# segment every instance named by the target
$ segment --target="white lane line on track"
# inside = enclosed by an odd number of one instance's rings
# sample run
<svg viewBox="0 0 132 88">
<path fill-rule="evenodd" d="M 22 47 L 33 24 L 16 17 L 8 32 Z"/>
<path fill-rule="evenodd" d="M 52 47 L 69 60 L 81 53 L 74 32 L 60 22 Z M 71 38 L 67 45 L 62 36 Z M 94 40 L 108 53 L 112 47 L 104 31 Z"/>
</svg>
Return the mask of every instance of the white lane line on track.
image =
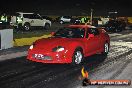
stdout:
<svg viewBox="0 0 132 88">
<path fill-rule="evenodd" d="M 115 41 L 113 41 L 109 44 L 111 45 L 120 46 L 125 46 L 129 48 L 132 48 L 132 42 L 121 42 L 117 41 L 119 42 Z"/>
<path fill-rule="evenodd" d="M 119 36 L 123 35 L 118 33 L 113 33 L 108 35 L 111 37 L 118 36 Z"/>
<path fill-rule="evenodd" d="M 125 38 L 131 36 L 132 36 L 132 33 L 127 34 L 123 35 L 124 34 L 120 35 L 117 35 L 111 39 L 116 39 Z M 113 33 L 113 35 L 114 35 L 114 34 Z M 111 35 L 110 36 L 111 38 Z"/>
<path fill-rule="evenodd" d="M 111 58 L 116 57 L 129 51 L 132 50 L 132 42 L 111 42 L 111 46 L 110 51 L 108 55 L 108 58 Z"/>
</svg>

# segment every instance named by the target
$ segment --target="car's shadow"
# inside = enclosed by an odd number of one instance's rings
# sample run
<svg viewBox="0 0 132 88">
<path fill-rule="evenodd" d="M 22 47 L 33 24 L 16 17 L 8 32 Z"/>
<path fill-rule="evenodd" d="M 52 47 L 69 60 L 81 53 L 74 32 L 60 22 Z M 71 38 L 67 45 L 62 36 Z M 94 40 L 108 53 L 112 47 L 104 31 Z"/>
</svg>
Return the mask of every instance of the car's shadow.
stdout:
<svg viewBox="0 0 132 88">
<path fill-rule="evenodd" d="M 101 55 L 91 55 L 93 56 L 86 57 L 82 64 L 78 65 L 66 64 L 49 64 L 39 63 L 27 60 L 26 57 L 16 58 L 14 58 L 14 59 L 1 62 L 0 65 L 1 66 L 0 69 L 1 74 L 0 75 L 1 76 L 0 79 L 5 83 L 9 82 L 10 80 L 14 80 L 14 82 L 21 79 L 21 80 L 29 78 L 34 78 L 34 79 L 30 81 L 35 81 L 36 83 L 36 78 L 35 78 L 37 75 L 38 80 L 50 79 L 48 78 L 51 77 L 54 79 L 51 80 L 59 80 L 57 79 L 67 77 L 67 81 L 69 78 L 70 80 L 75 77 L 77 79 L 81 74 L 81 70 L 83 66 L 87 72 L 88 70 L 88 72 L 93 70 L 96 69 L 103 60 L 101 60 L 105 58 L 105 57 Z M 55 75 L 57 78 L 53 78 Z M 39 78 L 38 76 L 39 73 Z M 9 74 L 10 73 L 12 74 Z"/>
<path fill-rule="evenodd" d="M 85 58 L 82 64 L 80 65 L 83 67 L 85 67 L 85 69 L 91 69 L 96 68 L 100 65 L 99 64 L 103 63 L 103 62 L 107 57 L 107 55 L 96 54 Z"/>
<path fill-rule="evenodd" d="M 35 68 L 43 68 L 54 69 L 58 69 L 69 68 L 67 69 L 72 68 L 80 68 L 84 67 L 88 68 L 86 67 L 90 68 L 93 67 L 91 68 L 96 67 L 99 65 L 99 64 L 103 62 L 106 57 L 106 56 L 101 55 L 98 54 L 90 56 L 89 57 L 85 57 L 85 58 L 82 63 L 83 64 L 78 65 L 74 65 L 70 63 L 68 64 L 51 64 L 39 63 L 27 60 L 26 57 L 17 58 L 13 59 L 0 62 L 1 69 L 2 68 L 13 66 L 21 66 L 22 68 L 22 66 L 26 67 L 30 67 L 35 66 Z"/>
<path fill-rule="evenodd" d="M 53 68 L 59 69 L 63 69 L 65 68 L 70 69 L 68 68 L 76 69 L 76 68 L 80 70 L 82 67 L 85 67 L 86 70 L 90 70 L 91 69 L 96 68 L 100 65 L 99 64 L 103 63 L 103 61 L 106 60 L 104 59 L 108 57 L 103 55 L 97 54 L 87 57 L 85 57 L 83 61 L 80 65 L 66 64 L 49 64 L 39 63 L 33 62 L 34 65 L 41 65 L 50 69 L 55 69 Z"/>
</svg>

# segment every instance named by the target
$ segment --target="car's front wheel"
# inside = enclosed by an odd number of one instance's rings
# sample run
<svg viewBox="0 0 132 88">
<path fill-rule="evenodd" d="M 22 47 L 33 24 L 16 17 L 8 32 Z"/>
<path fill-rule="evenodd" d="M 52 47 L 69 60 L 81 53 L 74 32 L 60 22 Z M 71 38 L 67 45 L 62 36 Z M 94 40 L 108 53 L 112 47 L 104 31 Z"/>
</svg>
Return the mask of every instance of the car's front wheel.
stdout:
<svg viewBox="0 0 132 88">
<path fill-rule="evenodd" d="M 65 22 L 61 20 L 60 23 L 61 24 L 63 24 Z"/>
<path fill-rule="evenodd" d="M 72 59 L 73 58 L 72 64 L 73 63 L 74 65 L 81 64 L 82 61 L 84 57 L 82 50 L 78 49 L 77 48 L 74 52 Z"/>
</svg>

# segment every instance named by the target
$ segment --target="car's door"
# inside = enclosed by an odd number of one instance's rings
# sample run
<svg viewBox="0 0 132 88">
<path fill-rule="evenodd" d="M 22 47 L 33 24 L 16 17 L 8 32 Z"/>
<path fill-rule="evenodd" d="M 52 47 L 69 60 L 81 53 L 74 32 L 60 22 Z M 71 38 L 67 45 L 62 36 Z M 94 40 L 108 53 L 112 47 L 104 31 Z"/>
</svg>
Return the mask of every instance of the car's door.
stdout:
<svg viewBox="0 0 132 88">
<path fill-rule="evenodd" d="M 86 48 L 87 46 L 86 50 L 87 54 L 91 54 L 92 52 L 92 54 L 96 52 L 100 49 L 100 34 L 98 29 L 96 28 L 89 28 L 87 31 L 86 35 L 87 34 Z M 90 37 L 91 33 L 93 35 L 94 36 Z"/>
<path fill-rule="evenodd" d="M 70 16 L 65 16 L 63 17 L 64 21 L 65 22 L 70 22 L 71 18 Z"/>
<path fill-rule="evenodd" d="M 32 14 L 32 17 L 31 22 L 32 26 L 43 26 L 44 24 L 43 19 L 37 14 Z"/>
</svg>

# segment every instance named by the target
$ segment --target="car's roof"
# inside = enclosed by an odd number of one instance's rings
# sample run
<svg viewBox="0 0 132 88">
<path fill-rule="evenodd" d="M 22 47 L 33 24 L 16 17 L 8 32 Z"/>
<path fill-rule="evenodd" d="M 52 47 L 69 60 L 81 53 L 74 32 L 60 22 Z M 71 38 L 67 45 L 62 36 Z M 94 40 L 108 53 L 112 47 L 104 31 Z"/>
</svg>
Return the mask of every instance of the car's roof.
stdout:
<svg viewBox="0 0 132 88">
<path fill-rule="evenodd" d="M 77 25 L 70 25 L 67 27 L 78 28 L 97 28 L 94 26 L 88 25 L 84 25 L 81 24 Z"/>
</svg>

